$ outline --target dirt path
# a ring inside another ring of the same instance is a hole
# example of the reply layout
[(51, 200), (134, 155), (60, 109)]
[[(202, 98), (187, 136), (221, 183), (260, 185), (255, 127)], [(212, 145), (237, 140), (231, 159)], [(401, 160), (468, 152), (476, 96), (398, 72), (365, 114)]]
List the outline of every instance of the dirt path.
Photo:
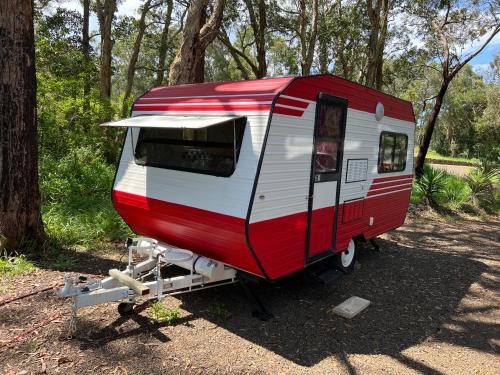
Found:
[[(9, 374), (37, 372), (72, 374), (100, 373), (129, 374), (201, 373), (302, 374), (361, 373), (500, 374), (500, 298), (499, 291), (500, 251), (499, 241), (500, 223), (498, 219), (486, 222), (462, 221), (444, 223), (421, 219), (414, 220), (380, 239), (381, 252), (363, 251), (360, 256), (358, 269), (335, 284), (324, 286), (317, 284), (304, 275), (297, 275), (272, 286), (261, 287), (260, 293), (276, 317), (266, 323), (250, 318), (249, 306), (237, 284), (168, 299), (166, 305), (181, 307), (182, 317), (173, 327), (150, 323), (145, 311), (129, 319), (119, 318), (115, 304), (85, 309), (80, 314), (78, 339), (65, 338), (66, 320), (69, 306), (50, 291), (0, 307), (0, 372)], [(10, 280), (12, 287), (0, 297), (5, 298), (23, 290), (51, 285), (62, 278), (63, 273), (41, 268), (35, 274)], [(333, 307), (354, 294), (372, 301), (370, 307), (352, 320), (346, 320), (330, 313)], [(211, 315), (210, 306), (214, 303), (225, 304), (231, 316), (224, 320)], [(84, 264), (99, 264), (103, 273), (108, 267), (101, 258), (87, 256)], [(8, 347), (8, 342), (24, 333), (29, 326), (33, 330)]]

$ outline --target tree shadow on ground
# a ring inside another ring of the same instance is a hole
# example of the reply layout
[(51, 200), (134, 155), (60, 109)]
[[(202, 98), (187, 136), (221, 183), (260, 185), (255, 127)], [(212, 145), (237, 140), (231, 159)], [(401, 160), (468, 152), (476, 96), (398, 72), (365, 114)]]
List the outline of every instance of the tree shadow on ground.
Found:
[[(262, 322), (250, 316), (251, 306), (240, 286), (236, 284), (180, 296), (181, 308), (193, 314), (178, 323), (185, 323), (192, 319), (202, 317), (241, 337), (300, 365), (311, 366), (330, 356), (334, 356), (344, 363), (348, 372), (355, 373), (347, 358), (347, 354), (381, 354), (390, 356), (407, 366), (426, 373), (437, 373), (433, 369), (404, 355), (403, 350), (430, 339), (488, 352), (493, 351), (490, 342), (495, 339), (498, 325), (455, 317), (461, 300), (474, 282), (493, 292), (498, 288), (492, 277), (496, 272), (485, 264), (472, 259), (471, 253), (455, 251), (451, 248), (436, 249), (436, 241), (452, 242), (454, 236), (447, 234), (410, 231), (394, 231), (394, 239), (378, 240), (382, 251), (377, 253), (368, 249), (361, 252), (359, 260), (360, 268), (331, 285), (320, 285), (304, 273), (299, 273), (273, 284), (260, 285), (257, 290), (262, 299), (275, 316), (272, 320)], [(131, 331), (117, 332), (115, 328), (122, 324), (124, 318), (120, 318), (111, 327), (96, 333), (96, 339), (89, 347), (100, 347), (111, 341), (143, 332), (156, 333), (161, 326), (152, 324), (146, 318), (134, 317), (139, 326)], [(372, 304), (364, 311), (350, 321), (332, 314), (332, 308), (353, 295), (368, 299)], [(209, 312), (214, 303), (225, 305), (231, 316), (226, 320)], [(498, 258), (498, 252), (485, 248), (476, 255), (480, 258)], [(498, 307), (493, 304), (461, 312), (487, 312)], [(482, 232), (467, 231), (469, 236), (484, 237)], [(169, 340), (163, 336), (160, 341)], [(90, 343), (82, 343), (84, 348)]]

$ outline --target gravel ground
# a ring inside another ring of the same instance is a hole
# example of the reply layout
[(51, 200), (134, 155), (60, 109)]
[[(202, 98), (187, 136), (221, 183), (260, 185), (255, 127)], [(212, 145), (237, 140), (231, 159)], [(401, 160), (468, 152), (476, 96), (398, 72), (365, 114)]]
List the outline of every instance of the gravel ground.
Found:
[[(381, 252), (373, 252), (368, 246), (361, 252), (355, 272), (330, 285), (318, 284), (305, 274), (298, 274), (272, 285), (262, 285), (257, 290), (275, 317), (265, 323), (250, 317), (250, 306), (237, 284), (166, 299), (166, 307), (180, 307), (182, 316), (174, 325), (154, 324), (148, 319), (147, 304), (141, 305), (139, 314), (121, 319), (114, 304), (83, 309), (79, 314), (78, 338), (67, 339), (68, 303), (57, 298), (52, 290), (0, 306), (0, 372), (7, 374), (53, 373), (70, 374), (102, 373), (123, 374), (197, 373), (210, 374), (233, 373), (268, 374), (396, 373), (457, 374), (500, 374), (500, 300), (498, 284), (500, 271), (499, 218), (486, 221), (462, 220), (444, 222), (423, 218), (413, 218), (402, 227), (379, 238)], [(41, 267), (35, 273), (0, 282), (7, 290), (0, 293), (0, 301), (19, 294), (53, 285), (62, 279), (63, 273)], [(353, 295), (368, 299), (372, 304), (351, 321), (331, 313), (333, 307)], [(86, 254), (78, 256), (75, 271), (84, 273), (90, 270), (101, 275), (108, 269), (119, 265), (116, 260)], [(211, 313), (213, 304), (226, 305), (229, 317), (224, 319)]]

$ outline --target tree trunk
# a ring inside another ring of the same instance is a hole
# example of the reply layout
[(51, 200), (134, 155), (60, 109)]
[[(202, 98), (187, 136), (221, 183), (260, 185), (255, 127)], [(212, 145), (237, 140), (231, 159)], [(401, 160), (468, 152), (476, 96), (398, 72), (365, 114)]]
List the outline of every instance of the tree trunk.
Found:
[(434, 105), (426, 126), (424, 132), (420, 145), (415, 165), (415, 174), (417, 178), (421, 177), (423, 174), (423, 168), (426, 156), (431, 140), (435, 125), (437, 121), (444, 98), (449, 84), (449, 80), (445, 78), (442, 83), (439, 93), (436, 97)]
[(10, 0), (0, 2), (0, 170), (0, 247), (15, 250), (24, 239), (43, 241), (44, 233), (40, 210), (40, 196), (38, 182), (38, 141), (36, 117), (36, 88), (33, 7), (33, 0)]
[(83, 14), (82, 41), (82, 54), (83, 52), (85, 66), (84, 67), (85, 71), (84, 94), (83, 110), (86, 113), (90, 110), (90, 94), (91, 86), (89, 70), (90, 70), (90, 42), (89, 29), (90, 7), (90, 0), (82, 0)]
[(100, 96), (102, 101), (109, 102), (111, 94), (111, 75), (112, 53), (113, 44), (112, 35), (112, 23), (116, 9), (116, 0), (96, 0), (96, 7), (100, 30), (101, 42), (100, 71)]
[(299, 27), (300, 33), (299, 37), (301, 45), (301, 68), (302, 76), (306, 76), (310, 74), (313, 60), (316, 41), (318, 12), (318, 0), (313, 0), (311, 21), (309, 37), (307, 35), (307, 21), (306, 0), (300, 0), (299, 7)]
[(173, 0), (167, 0), (167, 8), (164, 21), (165, 23), (162, 31), (159, 50), (158, 60), (158, 64), (157, 77), (155, 82), (155, 86), (161, 86), (165, 75), (165, 68), (166, 58), (168, 47), (168, 37), (173, 7)]
[(173, 85), (191, 83), (198, 83), (204, 81), (203, 72), (205, 51), (207, 47), (216, 37), (222, 20), (222, 16), (225, 0), (216, 0), (212, 14), (206, 23), (202, 21), (206, 20), (206, 11), (209, 0), (192, 0), (187, 12), (186, 21), (183, 34), (183, 41), (179, 50), (171, 66), (169, 74), (169, 84)]
[(257, 32), (258, 37), (257, 40), (257, 51), (258, 73), (257, 78), (262, 78), (266, 77), (267, 73), (266, 51), (265, 34), (267, 27), (266, 9), (264, 0), (259, 0), (259, 24)]
[(367, 11), (371, 27), (367, 50), (367, 60), (365, 82), (367, 86), (375, 88), (379, 90), (382, 85), (383, 52), (384, 50), (387, 31), (388, 16), (389, 10), (389, 0), (376, 0), (375, 8), (372, 0), (367, 0)]
[(328, 73), (328, 47), (327, 43), (326, 38), (320, 38), (319, 41), (319, 72), (320, 74), (324, 74)]
[(150, 9), (151, 1), (153, 0), (148, 0), (144, 3), (138, 26), (138, 33), (134, 42), (132, 53), (129, 63), (127, 71), (127, 82), (123, 99), (122, 106), (122, 117), (127, 117), (129, 109), (128, 102), (132, 91), (134, 78), (141, 45), (142, 41), (146, 28), (146, 16)]

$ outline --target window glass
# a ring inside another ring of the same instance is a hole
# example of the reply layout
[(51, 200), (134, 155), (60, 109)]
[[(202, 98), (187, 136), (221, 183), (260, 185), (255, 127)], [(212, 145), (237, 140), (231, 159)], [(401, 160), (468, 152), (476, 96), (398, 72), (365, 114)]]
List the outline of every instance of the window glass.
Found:
[(407, 147), (408, 139), (407, 135), (398, 133), (386, 132), (382, 132), (380, 138), (379, 158), (378, 171), (380, 173), (395, 172), (404, 170), (406, 167)]
[(338, 171), (338, 162), (340, 154), (343, 128), (344, 114), (344, 105), (325, 102), (318, 102), (319, 107), (317, 119), (317, 123), (315, 131), (315, 173), (321, 174), (326, 173), (334, 173)]
[(320, 173), (336, 171), (337, 165), (338, 146), (338, 142), (334, 141), (316, 141), (316, 148), (315, 171)]
[(246, 122), (246, 118), (242, 118), (230, 121), (200, 129), (176, 128), (141, 128), (135, 152), (136, 164), (169, 169), (181, 170), (220, 176), (230, 176), (234, 171), (238, 158)]
[(316, 137), (340, 137), (341, 133), (343, 117), (343, 106), (338, 105), (321, 104), (319, 116), (319, 122)]

